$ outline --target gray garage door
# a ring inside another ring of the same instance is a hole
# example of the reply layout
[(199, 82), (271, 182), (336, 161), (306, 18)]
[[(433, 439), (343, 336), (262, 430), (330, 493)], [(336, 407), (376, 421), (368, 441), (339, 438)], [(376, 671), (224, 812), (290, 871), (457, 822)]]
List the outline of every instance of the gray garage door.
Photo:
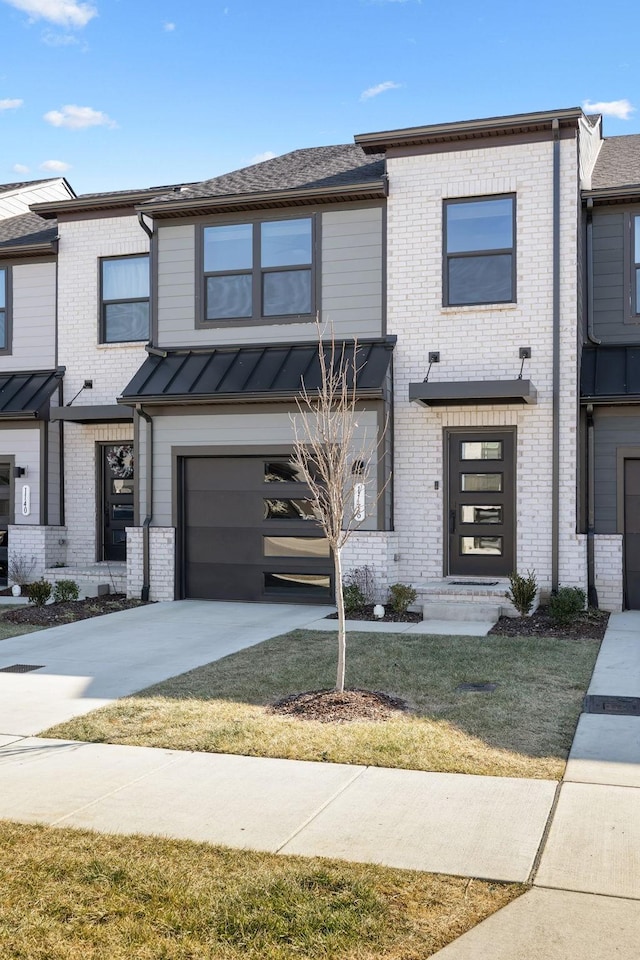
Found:
[(180, 533), (182, 556), (182, 595), (189, 598), (224, 600), (307, 602), (329, 601), (332, 596), (332, 563), (329, 548), (306, 497), (309, 489), (299, 481), (287, 458), (249, 457), (185, 457), (181, 463), (181, 485), (182, 521)]

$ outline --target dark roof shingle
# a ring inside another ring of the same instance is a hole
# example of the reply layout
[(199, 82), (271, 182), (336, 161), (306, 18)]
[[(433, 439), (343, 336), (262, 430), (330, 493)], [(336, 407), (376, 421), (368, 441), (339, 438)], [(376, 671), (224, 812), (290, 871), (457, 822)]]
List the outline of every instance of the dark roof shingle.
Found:
[(156, 199), (161, 201), (199, 199), (285, 190), (340, 187), (380, 180), (384, 173), (384, 159), (382, 155), (367, 156), (361, 148), (353, 143), (340, 145), (300, 149), (196, 184), (184, 186), (179, 192), (168, 193)]
[(605, 139), (603, 143), (593, 171), (591, 188), (595, 190), (635, 185), (640, 183), (640, 134), (632, 134)]
[(53, 221), (48, 221), (33, 213), (27, 213), (0, 221), (0, 253), (4, 247), (26, 247), (36, 244), (50, 243), (57, 238), (57, 223)]

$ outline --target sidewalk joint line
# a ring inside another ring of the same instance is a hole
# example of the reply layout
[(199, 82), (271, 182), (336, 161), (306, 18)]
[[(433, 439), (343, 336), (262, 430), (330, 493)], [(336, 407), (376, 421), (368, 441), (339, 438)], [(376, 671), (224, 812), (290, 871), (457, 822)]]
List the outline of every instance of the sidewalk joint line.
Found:
[(564, 781), (558, 781), (554, 794), (553, 800), (544, 827), (527, 881), (528, 884), (533, 885), (540, 863), (545, 848), (547, 843), (553, 820), (559, 802), (561, 789)]
[(534, 883), (530, 889), (534, 889), (567, 892), (586, 896), (619, 900), (631, 903), (638, 903), (640, 900), (640, 893), (637, 897), (593, 891), (580, 890), (570, 887), (555, 887), (548, 885)]
[(57, 826), (70, 817), (97, 804), (131, 786), (165, 769), (175, 763), (181, 758), (179, 752), (175, 751), (177, 755), (171, 758), (166, 762), (151, 770), (146, 773), (127, 781), (127, 783), (123, 784), (80, 806), (55, 820), (51, 821), (50, 826)]
[(305, 829), (322, 813), (359, 778), (371, 767), (366, 766), (358, 769), (354, 774), (349, 781), (339, 788), (313, 813), (308, 816), (306, 820), (289, 835), (276, 849), (275, 853), (280, 853), (284, 848), (290, 842)]

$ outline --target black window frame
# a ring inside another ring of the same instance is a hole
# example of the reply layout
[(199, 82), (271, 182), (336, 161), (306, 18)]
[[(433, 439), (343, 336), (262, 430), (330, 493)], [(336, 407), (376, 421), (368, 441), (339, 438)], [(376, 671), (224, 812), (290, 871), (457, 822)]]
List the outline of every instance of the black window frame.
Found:
[[(142, 343), (149, 342), (151, 337), (151, 267), (150, 254), (147, 250), (136, 253), (121, 255), (111, 255), (98, 258), (99, 305), (98, 310), (98, 340), (101, 345), (111, 346), (124, 343)], [(105, 300), (103, 293), (104, 279), (103, 264), (107, 262), (120, 261), (146, 258), (148, 267), (149, 291), (147, 297), (135, 297), (112, 300)], [(143, 338), (137, 337), (129, 339), (106, 340), (106, 307), (111, 304), (120, 303), (121, 304), (147, 302), (149, 310), (149, 324), (147, 335)]]
[[(442, 299), (443, 307), (452, 308), (470, 307), (484, 305), (502, 305), (515, 304), (517, 300), (516, 278), (517, 214), (516, 193), (503, 193), (498, 194), (452, 198), (443, 199), (442, 215), (443, 287), (443, 294)], [(501, 201), (506, 199), (510, 200), (512, 204), (512, 247), (506, 248), (462, 251), (449, 253), (447, 245), (447, 210), (449, 206), (471, 203)], [(449, 294), (449, 262), (454, 259), (487, 257), (502, 255), (511, 255), (511, 295), (509, 299), (501, 300), (479, 300), (460, 302), (451, 302)]]
[[(318, 219), (316, 213), (301, 211), (294, 215), (264, 216), (247, 219), (237, 218), (225, 218), (203, 224), (199, 232), (199, 285), (200, 305), (196, 315), (196, 328), (259, 326), (274, 324), (312, 322), (316, 316), (319, 297), (317, 288), (319, 275), (318, 252)], [(311, 226), (311, 263), (263, 267), (261, 263), (261, 226), (266, 223), (283, 222), (309, 219)], [(249, 225), (252, 229), (252, 267), (243, 269), (219, 271), (205, 271), (204, 257), (205, 245), (205, 233), (208, 228)], [(263, 314), (263, 277), (267, 274), (286, 271), (310, 271), (310, 309), (308, 313), (299, 313), (267, 315)], [(207, 281), (208, 277), (250, 275), (252, 279), (252, 315), (243, 317), (207, 319)]]
[(637, 324), (640, 320), (640, 286), (637, 275), (640, 270), (640, 249), (636, 250), (635, 238), (636, 232), (636, 221), (640, 221), (640, 209), (636, 208), (628, 211), (628, 222), (627, 227), (628, 247), (625, 258), (625, 269), (628, 273), (627, 287), (628, 297), (625, 321)]
[(0, 356), (6, 355), (10, 355), (12, 351), (12, 270), (10, 265), (6, 264), (0, 264), (0, 273), (4, 273), (5, 293), (5, 304), (4, 308), (0, 308), (0, 313), (4, 313), (5, 327), (5, 334), (4, 343), (0, 343)]

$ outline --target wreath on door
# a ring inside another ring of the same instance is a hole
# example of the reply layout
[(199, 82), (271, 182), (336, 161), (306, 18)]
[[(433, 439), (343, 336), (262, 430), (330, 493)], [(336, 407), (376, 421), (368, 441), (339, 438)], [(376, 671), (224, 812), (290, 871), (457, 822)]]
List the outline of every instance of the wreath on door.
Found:
[(134, 466), (133, 447), (130, 445), (123, 445), (116, 447), (111, 447), (107, 453), (107, 461), (113, 476), (120, 479), (128, 479), (133, 477), (134, 471)]

